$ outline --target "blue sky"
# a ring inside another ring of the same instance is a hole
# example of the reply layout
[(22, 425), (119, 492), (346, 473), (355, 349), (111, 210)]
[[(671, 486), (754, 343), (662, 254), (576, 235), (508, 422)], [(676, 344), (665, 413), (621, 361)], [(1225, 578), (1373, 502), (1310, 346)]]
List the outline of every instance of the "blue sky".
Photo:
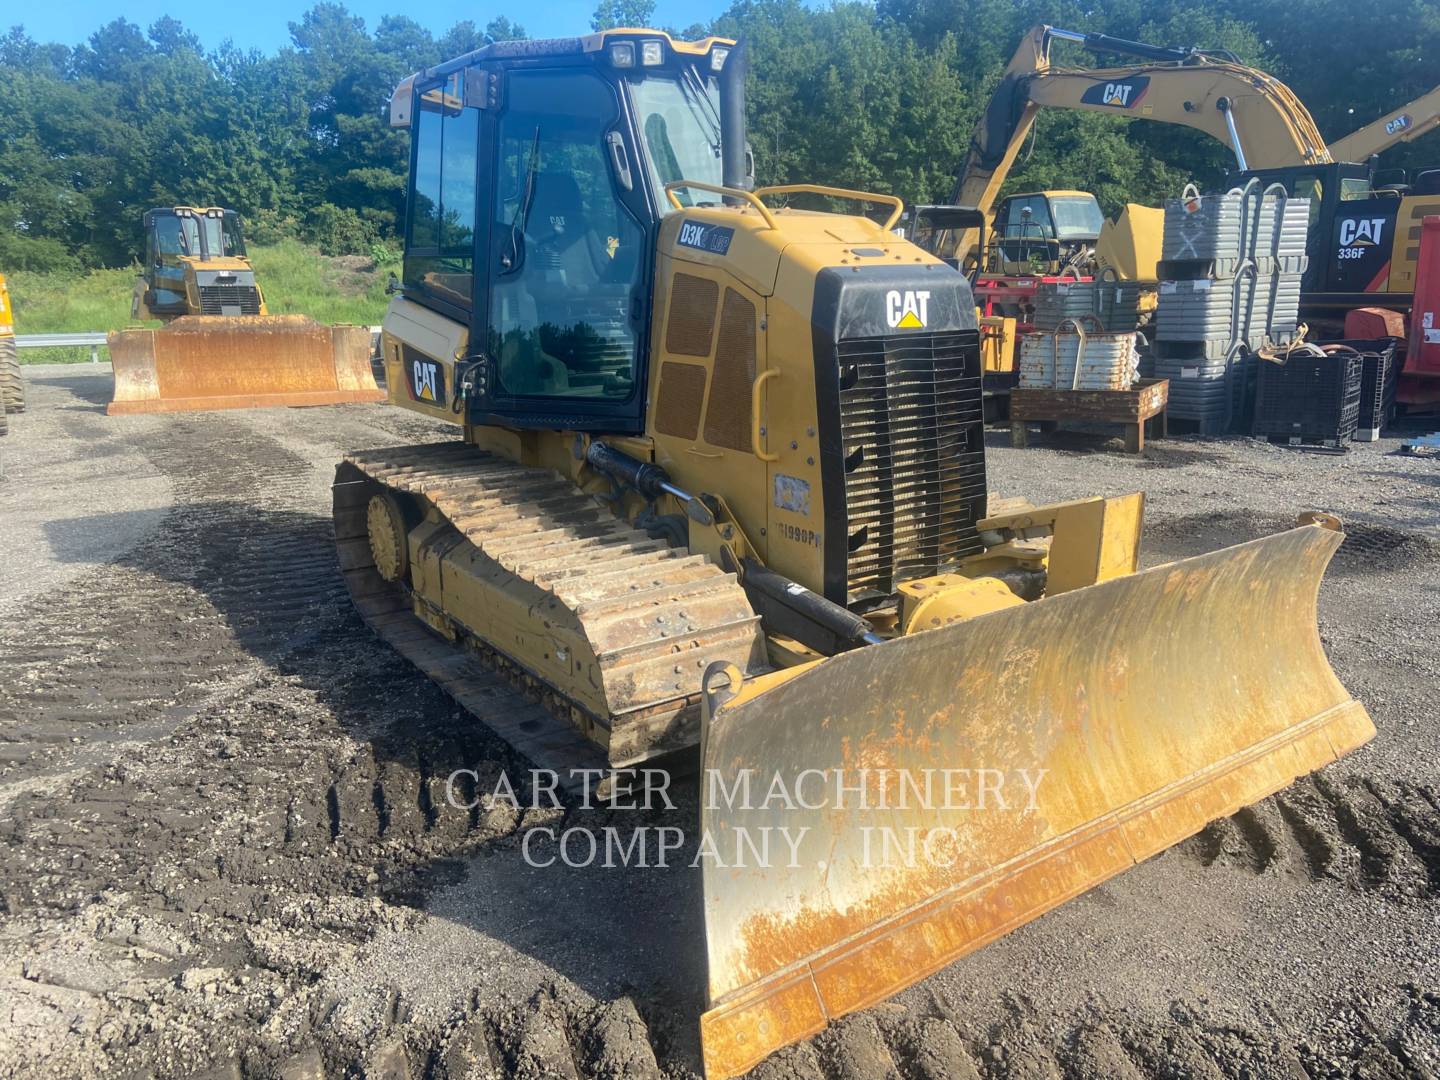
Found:
[[(249, 0), (243, 4), (181, 3), (174, 0), (157, 0), (138, 9), (105, 0), (68, 0), (64, 3), (42, 4), (37, 9), (19, 3), (0, 16), (0, 31), (18, 22), (33, 39), (72, 45), (82, 42), (100, 26), (121, 15), (144, 27), (162, 15), (170, 14), (199, 36), (206, 48), (214, 48), (228, 36), (238, 45), (272, 51), (289, 43), (288, 22), (297, 21), (310, 4), (304, 0)], [(345, 0), (347, 9), (364, 18), (371, 29), (384, 14), (405, 13), (437, 34), (466, 17), (481, 26), (497, 15), (507, 15), (535, 37), (564, 36), (588, 31), (595, 0), (547, 0), (479, 5), (445, 2), (417, 5), (391, 0)], [(714, 17), (729, 5), (722, 0), (657, 0), (656, 22), (682, 27)]]

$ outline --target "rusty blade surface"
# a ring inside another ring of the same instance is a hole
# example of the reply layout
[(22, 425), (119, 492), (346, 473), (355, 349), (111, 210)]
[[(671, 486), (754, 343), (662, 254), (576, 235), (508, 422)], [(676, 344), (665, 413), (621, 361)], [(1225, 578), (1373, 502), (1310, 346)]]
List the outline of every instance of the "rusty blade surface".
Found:
[[(708, 1080), (738, 1075), (779, 1047), (814, 1033), (834, 1017), (867, 1006), (1370, 739), (1374, 725), (1337, 679), (1322, 650), (1315, 615), (1320, 580), (1341, 535), (1313, 525), (836, 657), (752, 698), (719, 707), (705, 732), (702, 825), (717, 854), (703, 865), (710, 1007), (701, 1023)], [(749, 803), (735, 787), (749, 776)]]
[(370, 366), (370, 333), (365, 327), (321, 325), (301, 315), (249, 317), (184, 317), (161, 329), (125, 330), (107, 335), (115, 378), (115, 397), (107, 409), (109, 414), (331, 404), (384, 401), (385, 393), (377, 388)]

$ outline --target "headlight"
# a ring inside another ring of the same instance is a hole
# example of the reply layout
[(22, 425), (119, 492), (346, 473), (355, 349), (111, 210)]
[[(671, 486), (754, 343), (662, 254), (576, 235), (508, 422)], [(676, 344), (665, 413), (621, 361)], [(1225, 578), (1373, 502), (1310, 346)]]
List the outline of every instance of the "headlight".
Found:
[(711, 71), (717, 72), (722, 69), (730, 51), (728, 48), (718, 47), (711, 51), (710, 58), (710, 67)]
[(662, 43), (657, 40), (646, 40), (641, 43), (641, 61), (644, 66), (655, 66), (663, 63), (663, 50)]
[(613, 66), (619, 68), (633, 68), (635, 64), (634, 42), (622, 41), (609, 44), (610, 59)]

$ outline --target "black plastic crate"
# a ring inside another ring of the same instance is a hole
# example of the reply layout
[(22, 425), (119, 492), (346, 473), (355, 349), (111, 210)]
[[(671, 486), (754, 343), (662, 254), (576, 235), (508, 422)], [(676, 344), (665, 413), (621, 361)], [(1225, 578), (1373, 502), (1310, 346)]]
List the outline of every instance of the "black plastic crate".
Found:
[(1358, 425), (1364, 362), (1358, 351), (1317, 356), (1293, 352), (1281, 363), (1258, 357), (1253, 432), (1257, 436), (1341, 443), (1347, 442), (1354, 437)]
[(1393, 416), (1399, 369), (1396, 354), (1398, 338), (1382, 338), (1372, 340), (1346, 339), (1316, 343), (1322, 346), (1347, 346), (1360, 354), (1363, 365), (1360, 393), (1360, 402), (1355, 439), (1362, 441), (1374, 441)]

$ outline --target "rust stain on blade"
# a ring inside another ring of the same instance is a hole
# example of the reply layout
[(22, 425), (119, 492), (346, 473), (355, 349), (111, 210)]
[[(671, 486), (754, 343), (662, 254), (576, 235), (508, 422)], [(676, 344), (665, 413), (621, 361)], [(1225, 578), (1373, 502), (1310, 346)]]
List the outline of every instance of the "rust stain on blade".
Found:
[[(706, 766), (731, 790), (744, 769), (754, 773), (749, 811), (716, 799), (708, 782), (701, 823), (712, 837), (767, 829), (799, 840), (767, 865), (703, 865), (710, 1005), (701, 1023), (707, 1078), (717, 1080), (744, 1072), (773, 1050), (817, 1031), (829, 1020), (887, 996), (1224, 816), (1369, 740), (1374, 725), (1333, 674), (1318, 638), (1316, 604), (1322, 574), (1341, 537), (1325, 528), (1305, 527), (907, 638), (841, 655), (733, 708), (720, 707), (706, 732)], [(791, 800), (764, 800), (776, 774), (790, 785)], [(801, 773), (812, 779), (803, 803), (792, 796)], [(815, 776), (832, 777), (829, 791), (819, 798)], [(981, 797), (981, 771), (990, 771), (989, 801)], [(853, 775), (870, 764), (885, 778)], [(911, 793), (904, 801), (893, 793), (906, 781)]]
[(159, 330), (126, 330), (107, 335), (115, 378), (115, 395), (106, 412), (113, 414), (379, 402), (386, 396), (375, 384), (370, 365), (370, 335), (367, 327), (325, 326), (302, 316), (231, 317), (184, 317)]

